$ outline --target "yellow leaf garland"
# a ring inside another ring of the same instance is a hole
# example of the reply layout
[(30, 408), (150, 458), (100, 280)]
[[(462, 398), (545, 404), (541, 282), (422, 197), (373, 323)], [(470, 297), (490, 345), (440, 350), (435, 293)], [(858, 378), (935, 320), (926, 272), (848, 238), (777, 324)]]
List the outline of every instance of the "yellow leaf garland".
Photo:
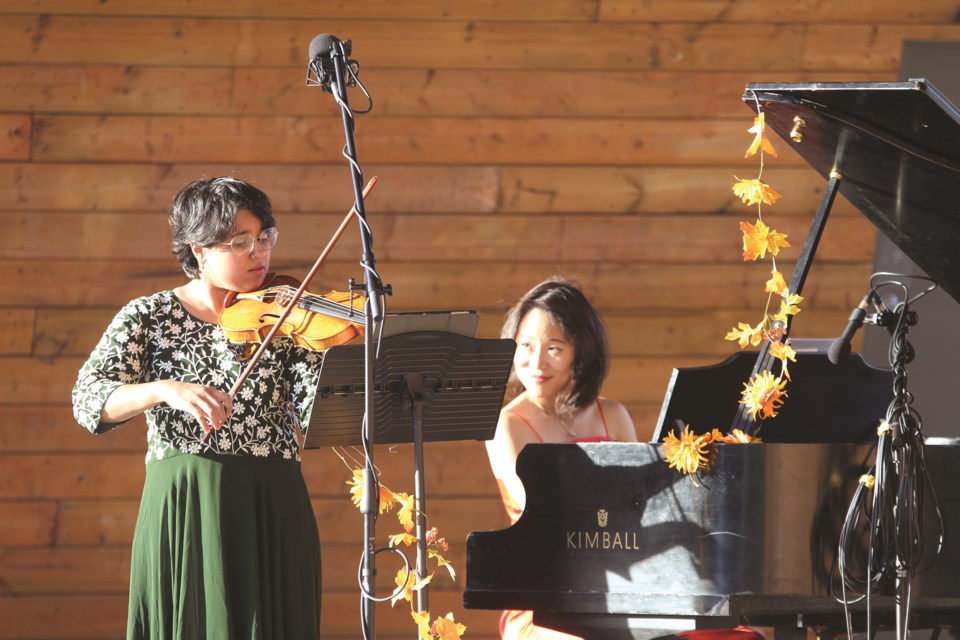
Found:
[[(766, 341), (770, 343), (768, 353), (781, 363), (779, 376), (765, 370), (744, 383), (740, 401), (754, 420), (762, 420), (776, 416), (787, 395), (785, 387), (790, 378), (787, 362), (796, 362), (796, 354), (785, 337), (790, 317), (800, 312), (799, 304), (804, 298), (789, 291), (789, 286), (775, 264), (780, 251), (791, 246), (786, 235), (768, 226), (762, 215), (762, 206), (775, 204), (783, 196), (762, 179), (765, 153), (777, 158), (777, 153), (767, 134), (764, 113), (758, 109), (753, 125), (747, 131), (755, 135), (744, 157), (760, 154), (760, 169), (758, 177), (744, 179), (734, 176), (733, 192), (746, 206), (757, 206), (757, 218), (754, 222), (740, 221), (740, 227), (744, 261), (771, 259), (771, 276), (764, 284), (767, 301), (762, 320), (756, 324), (740, 322), (725, 335), (726, 340), (736, 341), (741, 348), (756, 347)], [(687, 424), (679, 436), (671, 432), (664, 439), (663, 452), (669, 466), (689, 475), (710, 468), (714, 444), (722, 442), (733, 443), (756, 442), (760, 440), (738, 429), (725, 436), (716, 428), (706, 435), (696, 435)], [(769, 312), (774, 305), (774, 295), (781, 299), (776, 313)]]
[(773, 205), (782, 196), (768, 184), (758, 179), (740, 179), (734, 176), (738, 180), (733, 186), (734, 193), (747, 205), (750, 206), (761, 203)]
[[(395, 581), (397, 588), (390, 598), (391, 607), (403, 600), (410, 602), (411, 615), (418, 628), (419, 637), (423, 640), (460, 640), (467, 628), (455, 620), (452, 613), (436, 618), (431, 624), (429, 611), (415, 611), (413, 594), (429, 585), (434, 576), (433, 572), (423, 577), (415, 570), (403, 568), (396, 574)], [(389, 537), (389, 547), (402, 545), (411, 546), (418, 542), (418, 538), (412, 532), (415, 527), (415, 497), (403, 492), (395, 492), (380, 484), (379, 488), (380, 504), (379, 513), (382, 514), (399, 506), (396, 517), (404, 530)], [(440, 554), (448, 551), (449, 546), (445, 538), (440, 536), (437, 528), (433, 527), (425, 533), (425, 543), (428, 559), (435, 559), (438, 568), (444, 568), (453, 580), (457, 579), (454, 567)], [(364, 491), (363, 471), (358, 468), (352, 468), (352, 478), (345, 483), (350, 487), (351, 500), (359, 509)]]
[(756, 154), (759, 149), (762, 152), (769, 153), (772, 157), (777, 157), (777, 152), (769, 140), (766, 135), (765, 114), (761, 112), (754, 118), (754, 125), (747, 131), (755, 134), (755, 138), (745, 153), (744, 158), (750, 157)]

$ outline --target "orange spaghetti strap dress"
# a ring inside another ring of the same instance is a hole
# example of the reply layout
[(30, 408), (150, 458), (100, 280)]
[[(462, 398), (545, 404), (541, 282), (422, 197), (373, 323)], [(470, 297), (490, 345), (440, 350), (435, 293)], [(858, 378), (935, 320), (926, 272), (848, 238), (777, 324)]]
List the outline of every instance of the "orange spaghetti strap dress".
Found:
[[(578, 637), (551, 629), (537, 626), (533, 622), (533, 611), (527, 611), (507, 610), (502, 613), (499, 626), (501, 637), (505, 640), (582, 640)], [(498, 479), (498, 485), (511, 525), (517, 521), (523, 512), (513, 497), (509, 495), (503, 483)], [(605, 435), (583, 438), (576, 438), (566, 441), (570, 443), (586, 443), (611, 441), (602, 408), (598, 399), (597, 406), (603, 423)], [(539, 442), (544, 442), (543, 438), (527, 420), (518, 414), (511, 413), (522, 421), (534, 434)]]

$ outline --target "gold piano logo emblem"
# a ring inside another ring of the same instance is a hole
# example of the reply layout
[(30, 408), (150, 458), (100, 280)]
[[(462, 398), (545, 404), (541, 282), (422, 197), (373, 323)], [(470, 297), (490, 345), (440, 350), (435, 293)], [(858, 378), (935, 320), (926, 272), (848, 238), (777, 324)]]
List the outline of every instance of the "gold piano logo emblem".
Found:
[(608, 522), (608, 512), (604, 509), (600, 508), (597, 512), (597, 520), (599, 527), (603, 528), (607, 526)]

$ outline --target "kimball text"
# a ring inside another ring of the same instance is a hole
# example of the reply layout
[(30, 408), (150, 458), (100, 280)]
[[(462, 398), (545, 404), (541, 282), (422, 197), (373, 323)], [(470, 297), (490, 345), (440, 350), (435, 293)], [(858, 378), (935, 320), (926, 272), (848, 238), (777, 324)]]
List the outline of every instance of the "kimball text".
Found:
[(604, 531), (567, 531), (567, 549), (633, 550), (639, 550), (637, 543), (637, 532), (633, 531), (612, 532)]

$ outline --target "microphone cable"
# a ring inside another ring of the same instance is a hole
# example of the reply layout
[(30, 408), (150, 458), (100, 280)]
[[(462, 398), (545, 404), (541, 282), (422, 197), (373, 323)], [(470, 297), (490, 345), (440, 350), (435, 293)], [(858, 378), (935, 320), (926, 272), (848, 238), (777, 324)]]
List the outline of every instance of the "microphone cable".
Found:
[[(848, 635), (853, 633), (849, 605), (866, 600), (867, 637), (872, 633), (870, 597), (890, 578), (895, 579), (897, 638), (902, 640), (908, 632), (912, 579), (930, 567), (942, 549), (944, 530), (942, 513), (924, 460), (922, 422), (920, 415), (912, 405), (913, 397), (907, 387), (907, 365), (914, 355), (907, 338), (909, 327), (916, 323), (916, 314), (910, 310), (910, 304), (936, 288), (935, 283), (912, 299), (904, 282), (895, 280), (874, 284), (875, 278), (892, 276), (924, 279), (932, 283), (928, 277), (878, 273), (871, 277), (872, 291), (894, 286), (905, 295), (892, 311), (883, 310), (877, 315), (892, 334), (887, 356), (893, 375), (893, 396), (878, 431), (875, 464), (861, 479), (852, 499), (842, 528), (833, 570), (839, 574), (843, 594), (838, 597), (831, 579), (831, 593), (844, 607)], [(932, 509), (936, 548), (931, 556), (926, 546), (932, 538), (924, 529), (924, 508)]]

